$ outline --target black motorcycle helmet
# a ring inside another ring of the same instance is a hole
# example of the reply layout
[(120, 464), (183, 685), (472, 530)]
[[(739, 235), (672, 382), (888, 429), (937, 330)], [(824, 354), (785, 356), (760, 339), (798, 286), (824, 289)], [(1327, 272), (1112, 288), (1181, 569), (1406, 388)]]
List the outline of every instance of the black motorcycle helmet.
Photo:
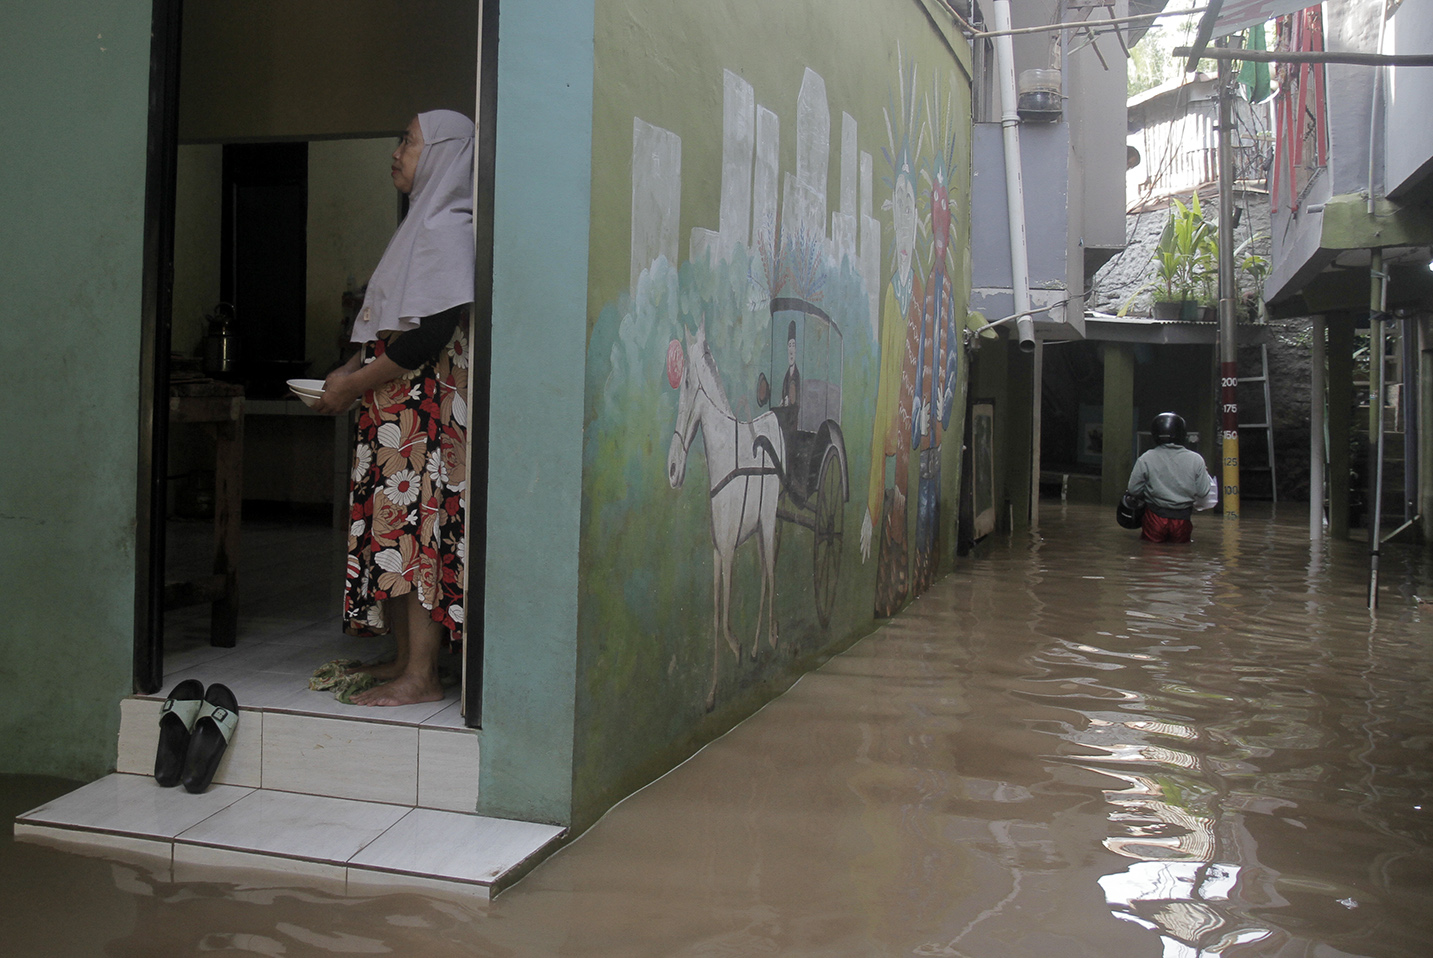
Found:
[(1185, 421), (1177, 414), (1173, 412), (1163, 412), (1153, 418), (1150, 429), (1151, 434), (1157, 444), (1177, 443), (1182, 444), (1186, 442), (1187, 436), (1187, 429)]

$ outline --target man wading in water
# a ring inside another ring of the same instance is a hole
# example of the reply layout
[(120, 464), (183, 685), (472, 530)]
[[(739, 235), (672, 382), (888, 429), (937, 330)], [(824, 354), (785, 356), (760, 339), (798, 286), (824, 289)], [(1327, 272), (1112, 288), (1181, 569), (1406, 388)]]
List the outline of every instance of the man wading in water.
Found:
[(1137, 460), (1127, 485), (1126, 500), (1144, 501), (1145, 507), (1141, 523), (1141, 539), (1153, 542), (1189, 543), (1192, 539), (1192, 523), (1190, 518), (1194, 509), (1209, 509), (1217, 502), (1217, 487), (1208, 472), (1202, 456), (1184, 446), (1187, 436), (1186, 422), (1176, 413), (1165, 412), (1154, 417), (1150, 430), (1156, 445)]

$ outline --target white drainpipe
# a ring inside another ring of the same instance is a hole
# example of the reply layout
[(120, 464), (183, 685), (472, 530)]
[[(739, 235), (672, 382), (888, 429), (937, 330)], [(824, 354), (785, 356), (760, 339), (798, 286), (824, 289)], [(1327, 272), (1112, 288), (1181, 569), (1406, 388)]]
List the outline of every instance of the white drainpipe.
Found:
[(994, 31), (999, 35), (993, 37), (1001, 102), (1005, 174), (1013, 282), (1014, 308), (1019, 348), (1026, 353), (1035, 351), (1034, 323), (1029, 314), (1031, 307), (1020, 144), (1016, 78), (1014, 62), (1009, 0), (993, 0)]

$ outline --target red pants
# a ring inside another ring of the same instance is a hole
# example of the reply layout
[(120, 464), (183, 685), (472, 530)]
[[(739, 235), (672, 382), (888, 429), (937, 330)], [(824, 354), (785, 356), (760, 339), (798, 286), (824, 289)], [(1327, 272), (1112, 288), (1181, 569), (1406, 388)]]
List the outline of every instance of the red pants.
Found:
[(1188, 543), (1192, 541), (1192, 522), (1188, 519), (1175, 519), (1158, 516), (1150, 509), (1146, 509), (1142, 518), (1142, 529), (1141, 538), (1147, 541), (1156, 542)]

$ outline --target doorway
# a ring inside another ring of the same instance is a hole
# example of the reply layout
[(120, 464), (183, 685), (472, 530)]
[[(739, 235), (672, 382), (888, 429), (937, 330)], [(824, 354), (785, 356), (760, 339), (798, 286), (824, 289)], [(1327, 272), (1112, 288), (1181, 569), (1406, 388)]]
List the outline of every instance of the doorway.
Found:
[[(155, 0), (143, 321), (145, 358), (140, 460), (143, 485), (136, 610), (135, 689), (149, 695), (173, 684), (185, 668), (204, 667), (210, 677), (266, 672), (284, 676), (283, 707), (298, 711), (309, 672), (332, 657), (372, 659), (383, 643), (343, 637), (339, 614), (346, 541), (347, 424), (310, 413), (281, 386), (286, 377), (321, 377), (343, 358), (344, 324), (401, 213), (386, 173), (394, 139), (417, 109), (450, 108), (475, 117), (478, 127), (477, 214), (480, 251), (473, 313), (465, 632), (443, 724), (479, 725), (486, 478), (492, 157), (497, 4), (449, 0), (425, 6), (420, 21), (401, 0), (377, 0), (339, 7), (317, 0), (264, 0), (239, 7), (216, 0)], [(223, 455), (212, 431), (170, 418), (174, 381), (193, 375), (237, 389), (244, 411), (237, 424), (246, 486), (236, 542), (219, 535)], [(226, 643), (215, 628), (219, 606), (176, 607), (175, 581), (194, 578), (222, 591), (220, 554), (224, 550), (236, 625)], [(230, 370), (205, 370), (203, 341), (223, 311), (228, 304), (241, 357)], [(256, 691), (244, 705), (264, 707), (270, 691)]]

